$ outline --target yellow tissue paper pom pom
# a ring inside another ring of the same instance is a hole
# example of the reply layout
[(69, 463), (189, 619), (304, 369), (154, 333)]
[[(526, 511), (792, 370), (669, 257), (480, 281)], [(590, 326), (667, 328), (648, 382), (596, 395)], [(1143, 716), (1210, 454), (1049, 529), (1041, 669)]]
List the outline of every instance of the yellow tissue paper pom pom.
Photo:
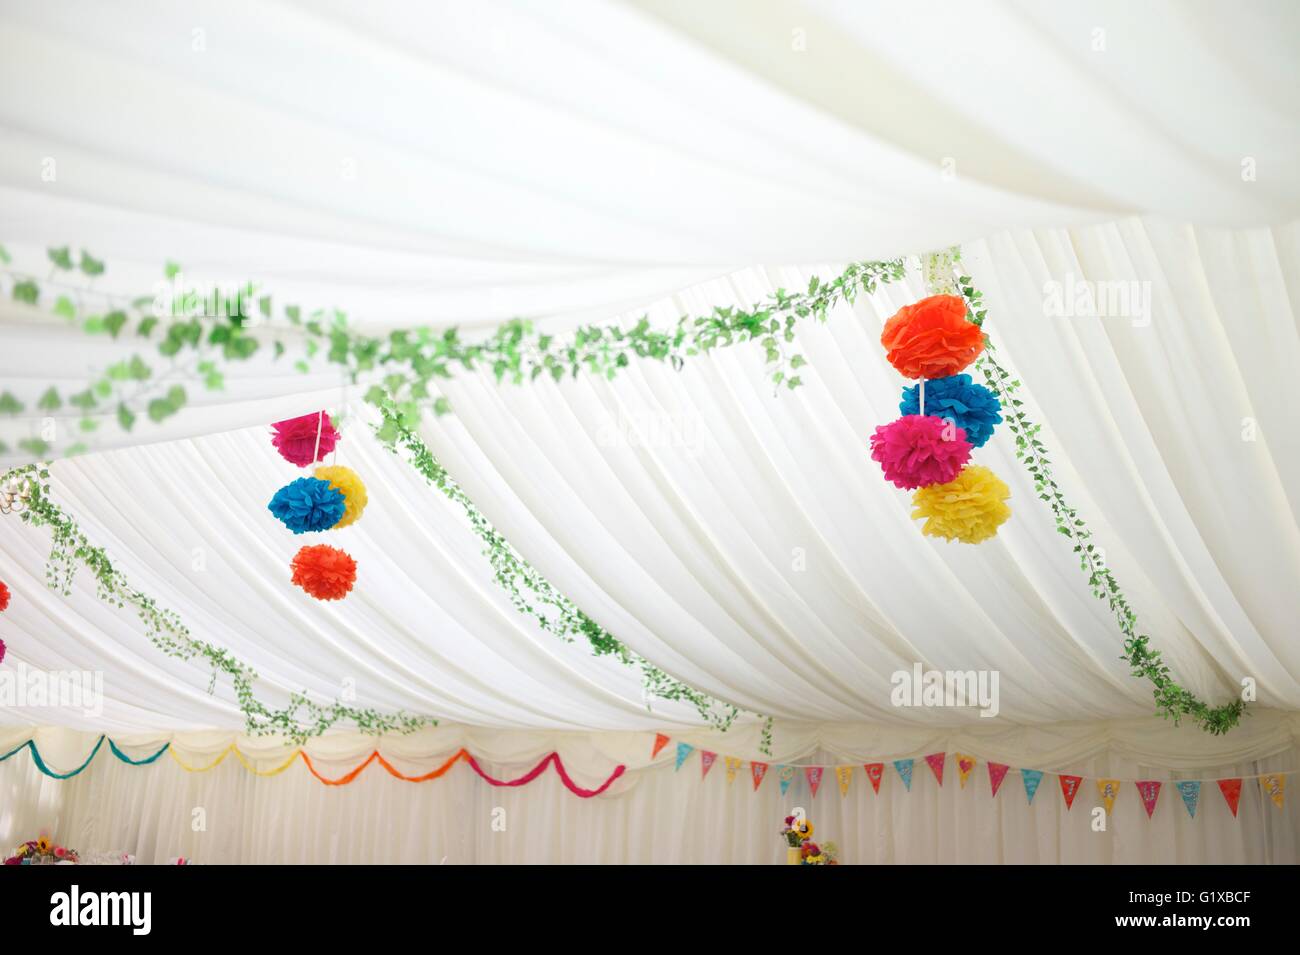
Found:
[(1009, 487), (988, 468), (969, 464), (950, 482), (920, 488), (915, 492), (913, 519), (927, 519), (922, 528), (922, 534), (970, 543), (978, 543), (995, 536), (998, 527), (1012, 515), (1005, 501), (1010, 497)]
[(352, 469), (341, 466), (332, 465), (319, 467), (314, 472), (315, 478), (326, 481), (343, 494), (345, 501), (344, 516), (330, 529), (339, 529), (355, 522), (361, 515), (368, 501), (365, 487), (359, 476)]

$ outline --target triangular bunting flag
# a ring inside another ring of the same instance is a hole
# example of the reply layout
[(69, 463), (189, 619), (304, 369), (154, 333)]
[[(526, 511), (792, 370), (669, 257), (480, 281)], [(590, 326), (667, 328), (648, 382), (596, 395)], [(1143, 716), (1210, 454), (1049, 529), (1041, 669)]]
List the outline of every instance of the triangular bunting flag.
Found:
[(842, 797), (846, 795), (850, 785), (853, 771), (853, 765), (835, 766), (836, 777)]
[(1110, 779), (1099, 779), (1097, 782), (1097, 787), (1103, 802), (1105, 809), (1108, 814), (1112, 812), (1114, 803), (1120, 787), (1120, 780)]
[(1059, 779), (1061, 790), (1067, 806), (1067, 811), (1072, 808), (1072, 804), (1082, 779), (1080, 776), (1060, 775)]
[(796, 769), (794, 766), (780, 765), (777, 769), (781, 795), (785, 795), (795, 777)]
[(1162, 785), (1160, 781), (1141, 780), (1136, 782), (1136, 786), (1149, 818), (1151, 818), (1159, 796)]
[(864, 764), (864, 770), (870, 781), (874, 791), (878, 794), (883, 771), (883, 763), (874, 763), (870, 764)]
[(959, 779), (960, 787), (964, 789), (967, 781), (976, 764), (976, 758), (958, 753), (955, 756), (956, 764), (959, 771)]
[(1286, 776), (1278, 774), (1270, 774), (1260, 778), (1260, 785), (1277, 807), (1282, 808), (1284, 801), (1284, 792)]
[(751, 772), (753, 783), (753, 787), (755, 791), (759, 788), (769, 768), (768, 764), (760, 762), (751, 762)]
[(893, 763), (907, 790), (910, 791), (912, 780), (912, 775), (914, 760), (909, 758), (904, 760), (897, 760)]
[(925, 760), (932, 770), (940, 786), (942, 787), (944, 766), (946, 754), (942, 753), (938, 753), (925, 756)]
[(996, 797), (998, 791), (1010, 767), (1006, 764), (994, 763), (991, 762), (987, 764), (990, 782), (992, 796)]
[(1044, 774), (1040, 771), (1029, 769), (1021, 769), (1020, 771), (1027, 797), (1028, 803), (1032, 805), (1033, 800), (1042, 778)]
[(675, 771), (680, 769), (684, 762), (694, 749), (693, 745), (687, 743), (679, 742), (676, 748), (676, 760)]
[(1242, 778), (1217, 780), (1219, 787), (1234, 817), (1237, 817), (1242, 784)]
[(810, 788), (813, 797), (815, 797), (821, 782), (824, 771), (824, 767), (816, 766), (809, 766), (804, 769), (806, 779)]
[(1201, 786), (1201, 781), (1179, 781), (1175, 783), (1181, 795), (1188, 812), (1191, 817), (1195, 817)]
[(656, 733), (652, 751), (651, 758), (654, 759), (658, 754), (670, 741), (669, 737), (661, 733)]
[(702, 771), (701, 778), (706, 777), (717, 757), (717, 753), (706, 751), (701, 751), (701, 767)]
[(725, 757), (726, 777), (728, 784), (733, 783), (736, 777), (737, 771), (744, 761), (736, 757), (728, 756)]

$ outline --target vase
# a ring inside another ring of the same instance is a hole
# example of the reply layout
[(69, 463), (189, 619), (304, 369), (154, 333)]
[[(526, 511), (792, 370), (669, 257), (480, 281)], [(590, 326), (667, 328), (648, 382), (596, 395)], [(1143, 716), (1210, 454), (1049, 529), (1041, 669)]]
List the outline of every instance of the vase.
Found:
[(801, 847), (789, 846), (787, 849), (787, 859), (786, 861), (788, 865), (802, 865), (802, 851)]

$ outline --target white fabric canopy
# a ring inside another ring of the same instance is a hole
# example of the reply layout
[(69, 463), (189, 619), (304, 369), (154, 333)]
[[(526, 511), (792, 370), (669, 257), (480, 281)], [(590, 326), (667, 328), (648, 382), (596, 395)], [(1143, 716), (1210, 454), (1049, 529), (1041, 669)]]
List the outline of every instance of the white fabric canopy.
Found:
[(0, 238), (13, 249), (78, 243), (114, 262), (104, 281), (138, 293), (171, 257), (199, 277), (263, 281), (288, 300), (344, 309), (369, 324), (484, 323), (515, 316), (601, 317), (751, 263), (804, 264), (920, 253), (1015, 227), (1059, 226), (1150, 211), (1197, 223), (1247, 226), (1300, 216), (1300, 97), (1291, 50), (1300, 12), (1286, 0), (1234, 4), (1107, 1), (1069, 10), (1022, 0), (973, 3), (692, 3), (687, 0), (456, 3), (236, 2), (198, 6), (156, 0), (4, 2), (0, 51)]
[[(742, 345), (691, 360), (683, 371), (636, 361), (615, 379), (498, 386), (486, 370), (445, 382), (454, 414), (424, 422), (422, 437), (509, 541), (566, 595), (640, 656), (746, 714), (726, 736), (705, 733), (693, 708), (644, 696), (636, 672), (540, 631), (501, 592), (462, 514), (371, 436), (363, 388), (323, 363), (306, 375), (262, 352), (228, 368), (224, 391), (203, 391), (183, 362), (165, 373), (190, 384), (188, 407), (161, 425), (99, 423), (91, 454), (53, 463), (53, 494), (138, 587), (259, 672), (258, 693), (277, 706), (292, 692), (439, 718), (444, 727), (381, 745), (416, 764), (471, 738), (487, 762), (515, 769), (556, 748), (591, 782), (622, 761), (630, 772), (608, 796), (561, 808), (554, 778), (500, 798), (462, 773), (442, 789), (368, 777), (333, 804), (299, 768), (263, 781), (232, 764), (185, 783), (172, 763), (135, 768), (107, 759), (55, 791), (18, 755), (0, 767), (0, 841), (56, 815), (101, 850), (134, 834), (154, 857), (202, 851), (215, 861), (392, 858), (337, 831), (354, 811), (376, 827), (442, 812), (480, 815), (504, 797), (513, 809), (602, 833), (579, 849), (561, 839), (467, 843), (436, 820), (400, 849), (410, 861), (705, 860), (694, 846), (730, 818), (722, 861), (767, 861), (775, 847), (753, 841), (782, 808), (771, 786), (755, 800), (709, 777), (696, 825), (663, 834), (689, 811), (679, 777), (646, 762), (651, 729), (757, 759), (758, 714), (777, 718), (774, 760), (868, 759), (964, 748), (982, 758), (1082, 773), (1243, 775), (1297, 769), (1300, 450), (1288, 389), (1300, 360), (1300, 97), (1292, 48), (1300, 11), (1293, 3), (1101, 2), (1075, 9), (1034, 3), (636, 2), (345, 3), (0, 2), (0, 272), (0, 387), (27, 407), (0, 420), (0, 466), (24, 462), (20, 439), (77, 427), (79, 414), (37, 408), (49, 385), (71, 395), (140, 345), (90, 336), (49, 312), (58, 293), (87, 305), (154, 293), (165, 261), (181, 263), (187, 285), (258, 283), (282, 304), (344, 309), (357, 329), (460, 325), (471, 336), (515, 316), (562, 335), (580, 322), (649, 319), (656, 326), (838, 275), (844, 262), (922, 253), (956, 244), (989, 309), (985, 329), (1023, 389), (1064, 493), (1087, 521), (1147, 634), (1181, 683), (1215, 705), (1251, 687), (1259, 697), (1244, 725), (1221, 738), (1156, 720), (1149, 685), (1130, 676), (1114, 618), (1093, 595), (1002, 429), (974, 456), (1011, 485), (1012, 520), (977, 548), (927, 539), (865, 451), (871, 429), (896, 417), (901, 381), (878, 344), (883, 321), (927, 292), (917, 272), (798, 331), (804, 388), (773, 395), (760, 348)], [(134, 616), (97, 600), (86, 573), (67, 598), (45, 586), (48, 532), (0, 516), (0, 573), (14, 597), (0, 621), (8, 669), (102, 673), (103, 708), (0, 707), (0, 740), (17, 745), (38, 726), (66, 769), (105, 731), (140, 753), (165, 739), (196, 753), (225, 745), (243, 722), (229, 686), (151, 646)], [(954, 830), (984, 834), (962, 858), (983, 861), (1298, 861), (1296, 799), (1274, 818), (1262, 797), (1199, 831), (1169, 817), (1131, 842), (1093, 840), (1056, 803), (964, 803), (954, 789), (870, 805), (863, 786), (829, 814), (861, 861), (936, 861)], [(343, 421), (338, 461), (360, 472), (371, 494), (363, 520), (326, 538), (359, 560), (358, 587), (340, 604), (315, 603), (289, 584), (288, 561), (300, 545), (265, 510), (274, 491), (300, 474), (271, 449), (268, 423), (327, 407)], [(918, 666), (999, 674), (998, 711), (892, 705), (891, 674)], [(239, 844), (167, 831), (198, 799), (237, 807)], [(45, 249), (69, 244), (108, 262), (95, 281), (51, 270)], [(310, 745), (350, 766), (372, 741), (346, 733)], [(1126, 295), (1117, 314), (1077, 314), (1079, 288)], [(8, 300), (19, 275), (43, 285), (39, 308)], [(282, 845), (253, 835), (289, 819)]]
[[(637, 362), (615, 381), (497, 387), (489, 374), (459, 376), (445, 388), (456, 413), (425, 424), (428, 443), (513, 544), (572, 599), (638, 653), (690, 684), (748, 710), (789, 720), (951, 724), (980, 720), (977, 710), (892, 706), (890, 676), (899, 669), (998, 670), (1001, 720), (1024, 724), (1150, 714), (1150, 687), (1128, 675), (1115, 622), (1094, 598), (1002, 433), (977, 454), (1011, 485), (1014, 516), (995, 540), (975, 548), (924, 539), (910, 518), (909, 496), (885, 483), (863, 449), (871, 428), (894, 417), (901, 384), (876, 341), (884, 318), (924, 293), (914, 277), (799, 333), (810, 363), (802, 390), (773, 396), (754, 350), (738, 347), (695, 360), (682, 372)], [(1300, 457), (1280, 391), (1299, 358), (1294, 316), (1282, 291), (1300, 279), (1296, 227), (1230, 233), (1136, 221), (1064, 232), (1007, 235), (966, 248), (966, 265), (988, 297), (990, 335), (1026, 390), (1064, 491), (1091, 525), (1144, 628), (1182, 682), (1209, 701), (1225, 701), (1250, 677), (1264, 707), (1300, 707), (1300, 659), (1288, 634), (1299, 609), (1300, 543), (1292, 500)], [(696, 719), (689, 709), (643, 699), (633, 672), (538, 631), (509, 606), (461, 515), (407, 466), (374, 443), (359, 411), (348, 419), (338, 460), (362, 473), (372, 492), (365, 519), (332, 537), (360, 561), (358, 590), (339, 606), (314, 603), (286, 584), (288, 561), (299, 545), (264, 509), (274, 490), (298, 474), (269, 447), (264, 410), (261, 427), (56, 462), (55, 493), (143, 589), (181, 611), (196, 633), (230, 648), (282, 692), (305, 687), (329, 699), (354, 683), (360, 704), (485, 725), (639, 729)], [(72, 726), (131, 729), (240, 725), (228, 694), (206, 695), (207, 674), (149, 647), (132, 618), (96, 601), (86, 579), (68, 601), (45, 590), (41, 565), (48, 533), (6, 524), (3, 570), (17, 596), (5, 620), (12, 658), (45, 668), (90, 667), (108, 672), (106, 713), (90, 719), (69, 713)], [(1044, 281), (1148, 281), (1151, 319), (1044, 317)], [(807, 284), (805, 271), (748, 271), (681, 294), (651, 310), (652, 321)], [(56, 373), (62, 352), (22, 349), (5, 354), (6, 377), (40, 386)], [(257, 404), (231, 405), (235, 425)]]

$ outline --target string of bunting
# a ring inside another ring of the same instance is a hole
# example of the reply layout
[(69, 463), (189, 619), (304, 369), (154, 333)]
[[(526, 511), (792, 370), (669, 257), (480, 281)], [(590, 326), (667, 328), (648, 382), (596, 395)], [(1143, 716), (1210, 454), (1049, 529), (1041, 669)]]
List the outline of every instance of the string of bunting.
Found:
[(553, 751), (544, 757), (528, 772), (514, 779), (502, 779), (489, 774), (468, 750), (461, 748), (434, 770), (418, 775), (405, 775), (375, 750), (354, 768), (341, 776), (332, 778), (322, 775), (304, 749), (297, 749), (281, 764), (271, 769), (259, 769), (233, 742), (211, 762), (202, 766), (190, 765), (184, 761), (170, 743), (166, 743), (151, 755), (141, 759), (131, 759), (107, 736), (101, 735), (83, 763), (71, 771), (62, 773), (52, 770), (41, 755), (34, 739), (27, 740), (0, 757), (0, 763), (25, 750), (29, 750), (36, 768), (49, 778), (68, 780), (86, 770), (107, 741), (112, 754), (124, 763), (135, 766), (147, 765), (155, 762), (165, 753), (169, 753), (182, 770), (196, 774), (216, 769), (232, 752), (245, 769), (257, 776), (272, 777), (281, 774), (300, 758), (312, 776), (325, 785), (340, 786), (352, 783), (367, 767), (376, 762), (393, 777), (408, 782), (426, 782), (443, 776), (459, 762), (465, 762), (475, 774), (494, 787), (519, 787), (530, 783), (552, 766), (564, 786), (578, 798), (592, 798), (605, 792), (626, 770), (625, 765), (618, 764), (602, 784), (594, 788), (586, 788), (577, 784), (568, 773), (559, 754)]
[[(1071, 808), (1084, 780), (1094, 780), (1107, 813), (1111, 812), (1123, 782), (1132, 783), (1149, 818), (1153, 815), (1165, 781), (1158, 780), (1137, 780), (1095, 777), (1016, 767), (990, 760), (986, 764), (992, 798), (996, 797), (1007, 775), (1013, 771), (1021, 775), (1027, 801), (1031, 805), (1045, 775), (1056, 775), (1067, 810)], [(772, 764), (725, 755), (723, 759), (728, 784), (733, 783), (741, 767), (748, 763), (753, 790), (757, 792), (770, 772), (776, 776), (782, 796), (786, 794), (801, 770), (812, 796), (816, 796), (827, 770), (832, 770), (842, 796), (846, 796), (859, 765), (878, 795), (885, 772), (885, 761), (858, 764), (818, 765)], [(1234, 818), (1238, 815), (1243, 780), (1257, 779), (1261, 789), (1280, 810), (1283, 806), (1287, 776), (1297, 771), (1289, 770), (1228, 778), (1175, 780), (1171, 783), (1177, 790), (1189, 815), (1195, 818), (1203, 782), (1216, 782)], [(964, 789), (979, 761), (976, 757), (954, 752), (960, 787)], [(890, 761), (906, 791), (912, 791), (915, 758)], [(943, 785), (948, 753), (925, 754), (922, 759), (932, 772), (939, 786)], [(675, 750), (675, 771), (679, 771), (698, 747), (678, 740)], [(719, 753), (700, 749), (701, 779), (706, 778), (718, 759)], [(655, 735), (651, 755), (654, 760), (673, 740), (662, 733)]]

